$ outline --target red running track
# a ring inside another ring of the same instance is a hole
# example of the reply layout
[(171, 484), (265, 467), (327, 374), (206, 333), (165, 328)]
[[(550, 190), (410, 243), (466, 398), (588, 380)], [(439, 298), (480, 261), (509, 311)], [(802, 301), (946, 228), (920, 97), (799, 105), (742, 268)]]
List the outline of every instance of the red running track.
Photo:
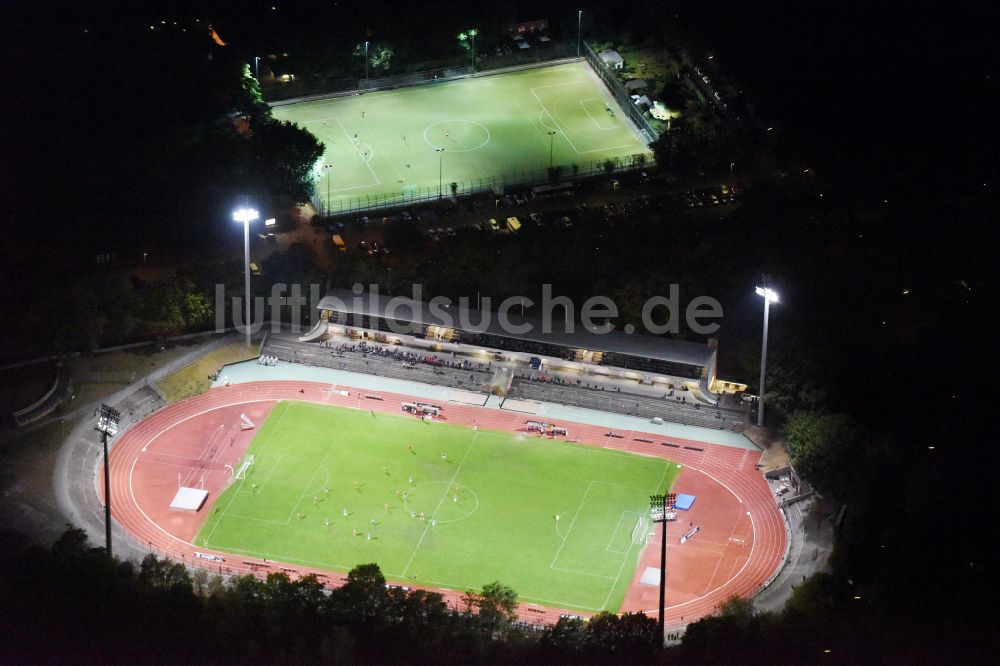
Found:
[[(400, 394), (341, 387), (349, 397), (328, 390), (330, 385), (311, 382), (271, 381), (220, 387), (152, 414), (121, 435), (112, 449), (110, 463), (114, 517), (136, 541), (175, 559), (220, 573), (265, 575), (271, 571), (284, 571), (291, 576), (315, 574), (332, 587), (343, 583), (344, 574), (194, 548), (190, 542), (208, 515), (209, 508), (231, 477), (230, 469), (248, 447), (255, 431), (240, 431), (241, 413), (261, 424), (277, 400), (296, 400), (358, 408), (399, 415), (399, 403), (422, 399)], [(785, 553), (786, 535), (783, 520), (764, 478), (754, 467), (761, 457), (758, 452), (634, 431), (621, 431), (622, 439), (606, 437), (607, 428), (558, 420), (556, 424), (566, 427), (573, 441), (669, 459), (684, 466), (673, 490), (698, 496), (694, 506), (668, 526), (666, 625), (679, 626), (709, 614), (727, 597), (752, 595), (777, 570)], [(525, 432), (525, 421), (538, 416), (446, 401), (440, 420), (502, 431)], [(660, 532), (658, 528), (644, 552), (620, 611), (643, 611), (656, 616), (659, 587), (638, 582), (646, 566), (659, 567)], [(202, 483), (209, 492), (208, 504), (198, 512), (175, 511), (168, 507), (179, 484), (196, 486)], [(553, 623), (567, 610), (522, 603), (518, 613), (524, 621)], [(459, 608), (461, 591), (430, 588), (443, 594), (449, 605)], [(678, 538), (695, 525), (702, 529), (683, 545)], [(196, 557), (195, 552), (226, 558), (222, 563)], [(366, 395), (378, 395), (383, 401), (368, 399)]]

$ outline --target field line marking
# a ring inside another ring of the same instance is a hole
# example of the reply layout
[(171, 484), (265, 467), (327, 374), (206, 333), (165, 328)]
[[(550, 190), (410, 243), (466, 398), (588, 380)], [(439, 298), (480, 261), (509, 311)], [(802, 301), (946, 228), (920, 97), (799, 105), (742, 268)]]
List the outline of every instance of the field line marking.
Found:
[(604, 579), (609, 580), (615, 580), (615, 578), (608, 576), (603, 575), (590, 572), (573, 569), (558, 567), (549, 567), (555, 570), (560, 571), (586, 576)]
[(628, 148), (632, 146), (632, 144), (625, 144), (623, 145), (597, 148), (583, 151), (577, 151), (581, 155), (590, 153)]
[[(358, 149), (346, 128), (341, 120), (337, 118), (337, 122), (341, 127), (349, 144), (354, 146), (356, 152), (358, 157), (367, 167), (374, 177), (376, 182), (372, 185), (359, 186), (362, 187), (381, 186), (382, 185), (381, 181), (376, 173), (369, 163)], [(351, 189), (358, 189), (356, 186)]]
[(714, 579), (728, 550), (732, 547), (731, 539), (742, 518), (745, 514), (741, 510), (733, 524), (730, 534), (725, 546), (719, 551), (717, 564), (711, 576), (706, 584), (706, 589)]
[(555, 555), (550, 565), (551, 569), (555, 564), (575, 524), (576, 520), (582, 511), (590, 491), (593, 486), (594, 481), (591, 480), (583, 497), (580, 504), (580, 507), (575, 514), (567, 531), (566, 537), (564, 537), (560, 546), (557, 550)]
[(572, 140), (561, 125), (556, 115), (549, 111), (535, 91), (535, 88), (531, 88), (531, 93), (542, 107), (548, 114), (551, 119), (555, 122), (557, 127), (563, 136), (578, 155), (584, 154), (578, 150)]
[[(219, 516), (208, 535), (206, 535), (203, 541), (203, 545), (207, 547), (209, 545), (210, 539), (224, 518), (226, 513), (242, 489), (246, 479), (241, 479), (235, 492), (233, 492), (228, 503)], [(270, 442), (274, 434), (278, 429), (289, 409), (288, 403), (284, 403), (284, 408), (279, 416), (278, 420), (274, 427), (269, 431), (267, 437), (256, 454), (258, 458), (262, 455), (264, 450)], [(284, 455), (280, 454), (268, 474), (267, 479), (269, 479), (271, 474)], [(280, 402), (276, 404), (275, 409), (283, 403)]]
[[(458, 467), (446, 487), (440, 498), (437, 506), (431, 514), (434, 517), (448, 495), (448, 492), (457, 478), (478, 436), (478, 430), (473, 436)], [(411, 565), (414, 558), (426, 535), (430, 528), (430, 523), (426, 521), (425, 528), (408, 561), (402, 572), (402, 578), (405, 578), (406, 573)]]
[(288, 518), (285, 523), (286, 525), (290, 524), (291, 518), (298, 510), (300, 504), (309, 492), (309, 489), (312, 485), (314, 479), (319, 470), (326, 461), (327, 455), (324, 456), (319, 466), (317, 465), (309, 479), (304, 490), (292, 508)]
[(370, 132), (375, 142), (379, 149), (383, 154), (385, 161), (389, 163), (397, 178), (402, 178), (401, 172), (398, 170), (389, 158), (389, 154), (382, 146), (375, 132), (370, 127), (366, 118), (362, 117), (362, 122), (366, 128), (366, 131)]
[[(545, 137), (538, 128), (528, 113), (512, 91), (508, 89), (508, 94), (521, 111), (525, 119), (534, 130), (544, 146), (546, 142)], [(543, 104), (542, 111), (547, 112)]]
[(619, 125), (613, 122), (610, 127), (602, 127), (595, 117), (589, 111), (584, 103), (586, 101), (596, 100), (601, 101), (601, 99), (596, 97), (590, 98), (583, 98), (577, 101), (588, 116), (592, 120), (599, 131), (608, 131), (613, 130), (619, 127)]
[(610, 600), (610, 597), (614, 591), (617, 585), (624, 567), (628, 560), (628, 558), (634, 546), (631, 546), (622, 557), (622, 562), (617, 575), (609, 590), (602, 608), (606, 609)]
[[(233, 493), (228, 503), (219, 516), (210, 533), (205, 538), (203, 544), (207, 547), (209, 544), (209, 540), (226, 515), (229, 509), (238, 495), (242, 492), (246, 479), (239, 480), (239, 485)], [(283, 458), (285, 454), (279, 454), (274, 464), (269, 471), (263, 482), (258, 486), (262, 489), (269, 479), (274, 470)]]
[[(611, 538), (610, 538), (605, 550), (611, 552), (610, 548), (619, 527), (624, 516), (626, 512), (623, 510), (615, 527), (612, 531)], [(618, 552), (617, 550), (613, 552)]]
[(608, 552), (619, 554), (627, 553), (628, 551), (623, 551), (612, 549), (611, 546), (623, 519), (626, 514), (641, 517), (644, 515), (640, 512), (627, 510), (623, 510), (621, 514), (614, 530), (613, 531), (605, 550)]
[[(697, 601), (719, 590), (720, 590), (740, 575), (753, 560), (753, 553), (757, 546), (756, 530), (752, 513), (748, 517), (750, 521), (752, 542), (750, 552), (746, 557), (746, 560), (741, 568), (726, 581), (699, 597), (667, 607), (671, 609), (680, 607)], [(740, 496), (725, 483), (705, 470), (688, 464), (689, 468), (704, 474), (725, 488), (743, 505), (744, 503)], [(659, 612), (658, 611), (645, 611), (648, 612)]]
[(540, 86), (534, 86), (530, 89), (532, 90), (550, 88), (563, 86), (570, 85), (574, 85), (580, 83), (584, 83), (587, 81), (584, 79), (579, 79), (574, 81), (570, 81), (553, 84), (549, 84)]

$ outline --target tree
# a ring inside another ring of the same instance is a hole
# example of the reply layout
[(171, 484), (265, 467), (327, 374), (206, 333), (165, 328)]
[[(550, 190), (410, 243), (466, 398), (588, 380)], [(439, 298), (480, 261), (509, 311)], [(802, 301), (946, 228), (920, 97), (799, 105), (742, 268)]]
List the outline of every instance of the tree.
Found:
[(253, 121), (258, 121), (270, 117), (270, 108), (263, 99), (262, 92), (258, 81), (252, 74), (249, 64), (244, 64), (241, 73), (237, 90), (233, 96), (232, 103), (236, 111)]
[(358, 565), (349, 572), (347, 583), (332, 594), (330, 600), (350, 619), (363, 622), (368, 624), (380, 619), (388, 600), (384, 577), (378, 565), (374, 563)]
[(547, 628), (541, 640), (541, 645), (550, 649), (563, 656), (581, 652), (586, 647), (588, 635), (586, 625), (582, 619), (574, 617), (561, 617), (557, 623)]
[(387, 72), (390, 68), (391, 62), (394, 52), (392, 48), (385, 45), (380, 44), (375, 46), (374, 53), (371, 55), (370, 60), (372, 67), (376, 69), (382, 69), (383, 72)]
[(791, 456), (792, 463), (800, 474), (809, 480), (820, 493), (828, 493), (839, 499), (846, 499), (854, 475), (852, 471), (856, 465), (855, 457), (861, 454), (860, 447), (863, 435), (860, 426), (851, 416), (844, 414), (831, 414), (800, 410), (792, 414), (784, 430), (784, 440)]
[(494, 632), (501, 632), (517, 619), (517, 592), (497, 580), (484, 586), (480, 592), (468, 592), (463, 598), (470, 607), (477, 610), (480, 624), (485, 628)]
[(290, 122), (268, 119), (255, 124), (253, 140), (261, 182), (266, 183), (273, 194), (289, 196), (296, 201), (306, 201), (314, 192), (315, 188), (314, 167), (325, 151), (324, 145), (312, 134)]
[(599, 651), (622, 653), (639, 653), (653, 650), (659, 643), (656, 621), (642, 613), (626, 613), (620, 616), (610, 612), (604, 611), (591, 618), (587, 625), (587, 638), (588, 646)]

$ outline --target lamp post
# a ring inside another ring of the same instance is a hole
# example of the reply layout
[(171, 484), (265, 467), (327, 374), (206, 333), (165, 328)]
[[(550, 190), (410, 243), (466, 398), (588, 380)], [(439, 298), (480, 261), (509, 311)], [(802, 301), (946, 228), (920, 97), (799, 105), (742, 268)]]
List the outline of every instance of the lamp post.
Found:
[(650, 509), (653, 522), (661, 524), (660, 574), (659, 603), (658, 632), (661, 641), (661, 645), (665, 643), (665, 569), (667, 512), (668, 496), (664, 494), (650, 495)]
[(368, 53), (369, 41), (365, 41), (365, 81), (368, 82)]
[(756, 294), (763, 297), (764, 301), (763, 335), (762, 344), (760, 382), (758, 402), (758, 411), (757, 426), (762, 428), (764, 419), (764, 402), (768, 331), (769, 313), (769, 307), (772, 302), (779, 302), (778, 294), (773, 290), (766, 286), (768, 281), (765, 277), (765, 287), (755, 287)]
[(328, 164), (324, 164), (324, 169), (326, 170), (327, 190), (327, 197), (326, 214), (330, 215), (331, 196), (330, 193), (330, 176), (332, 165)]
[(439, 154), (439, 199), (443, 198), (442, 182), (443, 166), (443, 152), (445, 152), (445, 148), (438, 148), (434, 150)]
[(550, 163), (549, 168), (551, 169), (553, 166), (553, 147), (554, 137), (558, 132), (554, 130), (550, 130), (547, 132), (550, 137)]
[(577, 57), (580, 57), (581, 39), (582, 14), (582, 10), (578, 10), (578, 36), (577, 53)]
[(474, 28), (467, 31), (469, 36), (471, 40), (471, 66), (474, 73), (475, 70), (475, 37), (478, 33), (477, 29)]
[(244, 227), (245, 285), (245, 322), (244, 320), (247, 347), (251, 345), (250, 304), (250, 283), (249, 238), (249, 223), (259, 217), (258, 211), (249, 207), (239, 207), (233, 214), (234, 221), (241, 222)]
[(117, 435), (120, 418), (120, 412), (103, 403), (100, 408), (100, 413), (97, 428), (102, 434), (102, 439), (104, 458), (104, 490), (106, 533), (106, 551), (108, 558), (112, 559), (111, 510), (111, 498), (108, 453), (108, 438)]
[(255, 77), (258, 81), (259, 83), (259, 63), (260, 57), (258, 56), (254, 56), (255, 70)]

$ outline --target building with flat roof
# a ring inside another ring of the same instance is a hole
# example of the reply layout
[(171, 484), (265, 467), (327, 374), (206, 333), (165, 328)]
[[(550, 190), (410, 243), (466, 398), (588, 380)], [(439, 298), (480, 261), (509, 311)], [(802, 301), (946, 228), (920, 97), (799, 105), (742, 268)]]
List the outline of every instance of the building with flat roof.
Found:
[(321, 312), (321, 323), (301, 340), (314, 340), (331, 335), (385, 344), (398, 344), (435, 351), (461, 351), (465, 353), (503, 353), (507, 359), (546, 365), (551, 370), (569, 370), (635, 380), (641, 383), (674, 384), (677, 379), (694, 380), (706, 391), (718, 390), (716, 379), (717, 343), (713, 338), (706, 342), (684, 341), (649, 335), (631, 334), (616, 330), (604, 333), (589, 330), (580, 323), (561, 315), (548, 322), (507, 313), (505, 319), (496, 313), (438, 303), (366, 293), (359, 295), (348, 289), (338, 289), (329, 292), (316, 306)]

